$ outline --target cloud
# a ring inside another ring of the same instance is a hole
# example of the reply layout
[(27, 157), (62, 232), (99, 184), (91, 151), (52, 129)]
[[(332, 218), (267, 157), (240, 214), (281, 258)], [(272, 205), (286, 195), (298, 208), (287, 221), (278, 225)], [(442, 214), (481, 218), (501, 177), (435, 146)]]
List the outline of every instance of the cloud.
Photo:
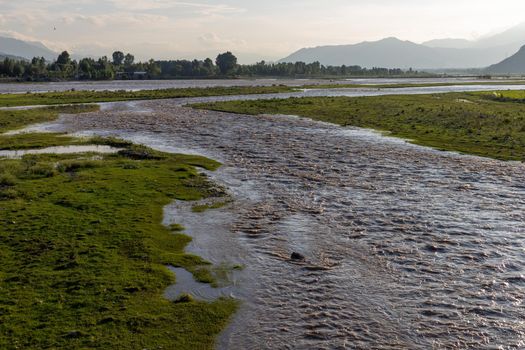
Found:
[(199, 41), (207, 48), (216, 48), (225, 50), (226, 49), (238, 49), (247, 47), (247, 42), (241, 39), (227, 38), (223, 38), (215, 33), (207, 33), (200, 36)]
[(115, 14), (95, 15), (90, 16), (82, 15), (76, 15), (64, 16), (60, 18), (60, 22), (66, 25), (80, 25), (85, 24), (100, 27), (105, 27), (107, 26), (111, 27), (127, 25), (134, 26), (138, 26), (165, 23), (169, 22), (169, 18), (165, 16), (146, 14), (138, 14), (119, 13)]
[(0, 36), (8, 37), (20, 40), (27, 41), (38, 41), (38, 39), (34, 37), (27, 35), (11, 30), (0, 30)]
[(240, 13), (245, 12), (245, 9), (225, 4), (211, 4), (180, 1), (158, 0), (140, 1), (142, 0), (111, 0), (110, 2), (117, 8), (121, 10), (132, 11), (146, 11), (164, 9), (162, 10), (173, 9), (189, 9), (196, 15), (203, 15), (207, 16), (218, 15), (222, 15), (234, 13)]

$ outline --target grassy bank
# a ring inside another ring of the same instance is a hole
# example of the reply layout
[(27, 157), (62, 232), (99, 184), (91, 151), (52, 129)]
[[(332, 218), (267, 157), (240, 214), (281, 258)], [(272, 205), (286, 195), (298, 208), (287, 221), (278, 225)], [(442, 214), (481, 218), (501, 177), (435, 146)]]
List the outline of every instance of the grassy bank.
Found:
[(448, 83), (411, 83), (389, 84), (317, 84), (294, 87), (281, 85), (265, 86), (190, 88), (165, 89), (134, 91), (74, 91), (16, 94), (0, 94), (0, 107), (12, 107), (21, 106), (75, 104), (140, 100), (146, 100), (176, 98), (202, 97), (236, 95), (264, 94), (297, 92), (301, 89), (319, 89), (352, 88), (388, 89), (405, 88), (430, 87), (482, 85), (502, 85), (525, 84), (525, 81), (496, 81), (492, 82), (470, 82)]
[[(220, 164), (202, 157), (165, 154), (143, 147), (111, 139), (94, 139), (91, 143), (114, 145), (125, 149), (117, 154), (94, 157), (90, 154), (74, 155), (43, 155), (0, 160), (0, 213), (2, 229), (0, 237), (0, 349), (40, 349), (49, 348), (72, 349), (89, 348), (112, 349), (211, 349), (216, 335), (221, 331), (236, 308), (236, 301), (222, 298), (212, 303), (188, 300), (176, 303), (163, 299), (162, 292), (175, 280), (166, 265), (184, 267), (201, 281), (214, 282), (213, 268), (199, 257), (183, 252), (191, 238), (181, 233), (181, 227), (167, 228), (161, 224), (163, 206), (174, 199), (191, 200), (221, 196), (222, 190), (215, 187), (195, 167), (215, 170)], [(55, 108), (35, 111), (0, 112), (0, 131), (17, 128), (32, 123), (54, 119), (63, 109)], [(46, 145), (77, 141), (60, 135), (49, 135), (45, 140), (36, 134), (35, 139)], [(17, 148), (17, 140), (9, 140), (10, 147)], [(0, 136), (0, 146), (7, 143), (5, 136)], [(76, 111), (82, 111), (84, 107), (77, 107)]]
[(510, 90), (506, 91), (486, 92), (477, 93), (477, 95), (483, 96), (488, 99), (491, 99), (495, 101), (504, 102), (510, 102), (525, 103), (525, 90)]
[(235, 95), (261, 94), (291, 92), (297, 89), (288, 86), (276, 85), (277, 86), (231, 87), (189, 88), (133, 91), (73, 91), (57, 92), (14, 94), (0, 94), (0, 107), (26, 106), (35, 105), (47, 105), (70, 104), (121, 101), (136, 100), (145, 100), (175, 98), (202, 97), (212, 96)]
[(263, 113), (296, 115), (346, 126), (356, 126), (390, 132), (394, 136), (410, 139), (415, 143), (440, 149), (455, 151), (506, 160), (525, 160), (525, 104), (509, 102), (502, 102), (491, 97), (494, 93), (486, 94), (449, 93), (449, 94), (386, 96), (347, 98), (349, 97), (325, 98), (296, 98), (281, 100), (238, 101), (198, 104), (193, 106), (199, 108), (254, 115)]

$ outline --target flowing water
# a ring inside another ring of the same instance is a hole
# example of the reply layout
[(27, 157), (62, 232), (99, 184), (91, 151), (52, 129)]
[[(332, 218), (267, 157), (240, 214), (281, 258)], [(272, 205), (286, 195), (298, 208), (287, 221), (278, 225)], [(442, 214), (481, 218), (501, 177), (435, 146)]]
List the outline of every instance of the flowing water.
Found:
[[(117, 104), (107, 105), (102, 112), (62, 117), (58, 122), (47, 126), (47, 130), (116, 135), (166, 151), (202, 154), (220, 160), (225, 165), (210, 177), (228, 188), (235, 201), (225, 208), (201, 214), (192, 213), (175, 203), (165, 209), (167, 223), (182, 222), (195, 240), (188, 249), (218, 264), (240, 264), (246, 266), (220, 294), (238, 297), (245, 302), (231, 325), (219, 339), (218, 349), (409, 349), (450, 348), (501, 349), (525, 347), (525, 212), (525, 166), (521, 163), (500, 161), (439, 151), (414, 145), (367, 130), (341, 127), (291, 116), (248, 116), (190, 109), (182, 106), (188, 99), (140, 102), (135, 105)], [(298, 252), (306, 256), (306, 261), (291, 261), (291, 252)], [(216, 297), (204, 291), (203, 298)]]

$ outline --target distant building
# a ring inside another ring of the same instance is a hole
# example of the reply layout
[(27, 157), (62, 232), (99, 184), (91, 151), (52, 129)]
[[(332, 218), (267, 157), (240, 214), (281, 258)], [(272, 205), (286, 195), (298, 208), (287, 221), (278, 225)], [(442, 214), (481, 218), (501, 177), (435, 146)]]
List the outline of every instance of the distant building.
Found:
[(135, 72), (117, 72), (115, 76), (116, 79), (127, 80), (143, 80), (149, 78), (149, 76), (147, 72), (143, 71), (139, 71)]
[(148, 77), (148, 73), (144, 71), (140, 71), (138, 72), (133, 72), (133, 79), (137, 80), (138, 79), (144, 79)]

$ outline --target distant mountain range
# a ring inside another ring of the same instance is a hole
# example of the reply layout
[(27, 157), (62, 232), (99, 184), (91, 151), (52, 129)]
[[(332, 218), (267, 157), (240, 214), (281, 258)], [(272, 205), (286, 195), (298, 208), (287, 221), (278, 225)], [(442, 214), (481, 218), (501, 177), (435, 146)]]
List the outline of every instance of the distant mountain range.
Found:
[(486, 70), (490, 73), (495, 74), (525, 74), (525, 46), (523, 46), (517, 53), (510, 57), (497, 64), (491, 66)]
[(501, 33), (474, 41), (462, 39), (438, 39), (419, 44), (413, 42), (400, 40), (396, 38), (389, 38), (372, 42), (366, 42), (350, 45), (321, 46), (313, 48), (304, 48), (279, 61), (282, 62), (292, 62), (301, 61), (309, 63), (318, 61), (325, 65), (357, 65), (370, 68), (374, 67), (426, 69), (479, 68), (484, 68), (496, 62), (500, 62), (514, 53), (525, 44), (525, 23)]
[(55, 59), (59, 55), (55, 52), (54, 52), (39, 42), (28, 42), (12, 38), (4, 37), (0, 37), (0, 56), (7, 56), (12, 57), (23, 58), (29, 60), (35, 57), (43, 57), (47, 60), (51, 60)]
[(0, 60), (5, 60), (3, 59), (7, 58), (20, 61), (28, 60), (26, 58), (18, 56), (14, 56), (14, 55), (7, 54), (0, 52)]

